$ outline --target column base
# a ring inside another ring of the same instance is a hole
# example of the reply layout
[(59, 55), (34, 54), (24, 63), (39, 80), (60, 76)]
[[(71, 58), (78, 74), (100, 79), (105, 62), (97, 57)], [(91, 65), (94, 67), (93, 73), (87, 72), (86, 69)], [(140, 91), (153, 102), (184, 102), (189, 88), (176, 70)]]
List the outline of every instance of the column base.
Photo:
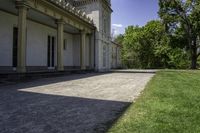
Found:
[(81, 66), (81, 70), (86, 70), (86, 66)]
[(26, 73), (26, 67), (17, 67), (17, 72), (20, 73)]
[(57, 71), (64, 71), (64, 67), (59, 67), (58, 66)]

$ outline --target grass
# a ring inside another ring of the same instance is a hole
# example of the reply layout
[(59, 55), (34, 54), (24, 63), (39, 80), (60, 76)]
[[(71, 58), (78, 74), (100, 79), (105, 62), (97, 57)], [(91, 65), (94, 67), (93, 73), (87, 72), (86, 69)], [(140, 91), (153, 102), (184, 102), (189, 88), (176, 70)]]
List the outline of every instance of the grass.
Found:
[(112, 127), (108, 132), (111, 133), (200, 133), (200, 71), (161, 71), (147, 84), (146, 88), (139, 98), (129, 108), (123, 115)]

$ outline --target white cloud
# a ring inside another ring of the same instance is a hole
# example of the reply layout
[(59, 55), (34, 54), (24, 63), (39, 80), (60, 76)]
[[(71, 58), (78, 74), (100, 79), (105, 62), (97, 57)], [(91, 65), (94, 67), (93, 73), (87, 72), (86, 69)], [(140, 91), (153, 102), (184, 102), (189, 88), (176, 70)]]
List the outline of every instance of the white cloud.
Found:
[(118, 30), (114, 29), (113, 31), (113, 35), (116, 36), (119, 34)]
[(112, 24), (113, 27), (122, 28), (124, 26), (121, 24)]
[(123, 25), (121, 24), (112, 24), (112, 33), (111, 31), (112, 35), (112, 38), (114, 38), (119, 35), (121, 30), (123, 27)]
[(111, 37), (114, 38), (120, 34), (118, 30), (113, 28), (112, 30), (112, 34)]

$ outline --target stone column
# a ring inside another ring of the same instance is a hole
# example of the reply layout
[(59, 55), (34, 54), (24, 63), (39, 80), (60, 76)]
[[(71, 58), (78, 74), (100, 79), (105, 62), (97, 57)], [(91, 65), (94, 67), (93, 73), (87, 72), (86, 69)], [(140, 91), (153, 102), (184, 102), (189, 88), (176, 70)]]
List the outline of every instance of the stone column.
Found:
[(62, 20), (58, 20), (56, 21), (57, 25), (57, 70), (60, 71), (64, 71), (64, 65), (63, 61), (64, 63), (63, 52), (64, 34), (64, 21)]
[(90, 69), (94, 69), (94, 57), (95, 59), (94, 51), (94, 47), (95, 43), (94, 40), (95, 42), (94, 38), (95, 40), (94, 36), (94, 32), (92, 32), (89, 36), (89, 43), (90, 41), (89, 46), (89, 59)]
[(92, 34), (89, 34), (89, 66), (91, 70), (92, 67)]
[(86, 70), (86, 62), (85, 58), (86, 54), (85, 55), (86, 45), (86, 32), (85, 31), (81, 31), (81, 37), (80, 52), (80, 60), (81, 70)]
[(27, 14), (28, 6), (23, 2), (17, 2), (16, 5), (18, 9), (18, 42), (17, 51), (18, 49), (17, 54), (17, 72), (21, 73), (25, 73), (26, 71), (26, 40), (27, 18)]

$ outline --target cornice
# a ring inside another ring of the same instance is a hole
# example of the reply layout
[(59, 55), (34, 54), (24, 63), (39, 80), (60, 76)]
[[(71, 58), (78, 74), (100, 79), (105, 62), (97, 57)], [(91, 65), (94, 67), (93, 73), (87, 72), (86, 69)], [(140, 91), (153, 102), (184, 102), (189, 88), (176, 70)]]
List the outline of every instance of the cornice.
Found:
[(95, 2), (100, 2), (106, 5), (111, 12), (113, 12), (112, 8), (111, 10), (111, 5), (110, 0), (78, 0), (73, 2), (75, 3), (73, 5), (76, 7), (85, 5)]
[(86, 13), (78, 9), (72, 5), (68, 2), (64, 0), (47, 0), (50, 2), (57, 6), (58, 6), (63, 9), (71, 13), (87, 22), (94, 25), (93, 20), (89, 17), (86, 15)]

